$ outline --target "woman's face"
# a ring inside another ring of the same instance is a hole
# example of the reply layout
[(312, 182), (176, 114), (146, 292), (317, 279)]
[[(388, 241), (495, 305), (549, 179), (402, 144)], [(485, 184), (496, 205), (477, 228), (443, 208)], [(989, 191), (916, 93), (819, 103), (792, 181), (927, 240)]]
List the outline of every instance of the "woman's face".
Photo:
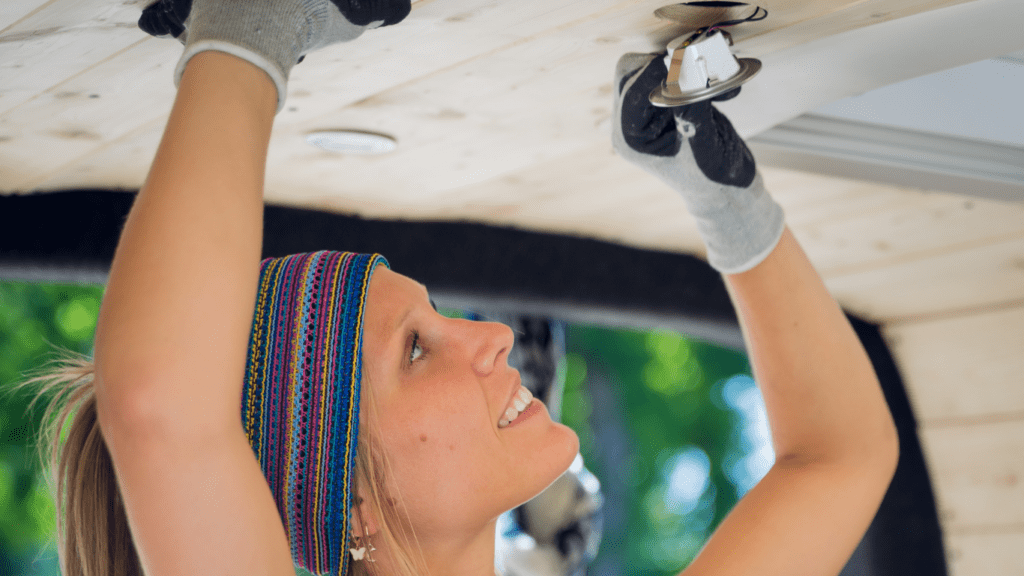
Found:
[(389, 483), (397, 489), (407, 507), (413, 527), (422, 535), (472, 531), (538, 494), (569, 467), (579, 448), (578, 438), (570, 428), (552, 421), (544, 404), (534, 399), (540, 410), (528, 411), (512, 425), (499, 427), (499, 422), (521, 388), (519, 373), (506, 362), (515, 339), (512, 330), (503, 324), (446, 318), (435, 310), (423, 285), (382, 266), (376, 269), (370, 282), (364, 316), (363, 359), (364, 386), (372, 387), (376, 413), (364, 403), (363, 415), (380, 438), (391, 465)]

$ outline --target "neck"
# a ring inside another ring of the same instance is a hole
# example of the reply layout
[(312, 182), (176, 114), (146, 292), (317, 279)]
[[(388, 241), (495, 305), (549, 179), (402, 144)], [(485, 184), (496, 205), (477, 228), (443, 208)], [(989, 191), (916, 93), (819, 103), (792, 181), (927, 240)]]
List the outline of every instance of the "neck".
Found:
[(430, 576), (492, 576), (496, 573), (494, 567), (495, 555), (495, 537), (496, 521), (491, 521), (478, 531), (441, 542), (424, 543), (424, 549)]
[[(494, 576), (496, 573), (494, 565), (495, 559), (495, 540), (496, 520), (488, 523), (478, 531), (441, 539), (429, 539), (419, 538), (427, 570), (426, 576)], [(394, 574), (389, 557), (385, 554), (378, 554), (376, 568), (382, 574)]]

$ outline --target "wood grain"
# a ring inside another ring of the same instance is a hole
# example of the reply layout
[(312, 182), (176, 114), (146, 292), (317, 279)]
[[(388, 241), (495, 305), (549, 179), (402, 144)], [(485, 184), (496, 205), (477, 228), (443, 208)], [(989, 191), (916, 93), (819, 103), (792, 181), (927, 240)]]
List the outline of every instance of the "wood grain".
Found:
[(933, 428), (925, 426), (919, 432), (936, 493), (940, 517), (945, 531), (979, 535), (1019, 530), (1024, 524), (1024, 458), (1024, 419), (1014, 421), (970, 426)]
[(2, 8), (0, 8), (0, 36), (6, 33), (8, 28), (14, 25), (34, 11), (43, 9), (48, 2), (53, 0), (5, 0)]
[(1024, 527), (1012, 531), (964, 535), (960, 534), (946, 534), (946, 542), (949, 576), (966, 576), (987, 575), (1012, 576), (1024, 573), (1024, 554), (1020, 554), (1024, 547)]
[(1024, 304), (1018, 307), (978, 314), (888, 326), (884, 332), (899, 366), (913, 404), (918, 421), (923, 425), (947, 426), (1004, 417), (1024, 417), (1024, 315)]
[(991, 307), (1020, 302), (1024, 296), (1024, 235), (1013, 235), (1008, 238), (991, 242), (987, 241), (942, 253), (848, 274), (825, 276), (828, 286), (841, 302), (853, 311), (880, 322), (912, 320), (977, 308)]

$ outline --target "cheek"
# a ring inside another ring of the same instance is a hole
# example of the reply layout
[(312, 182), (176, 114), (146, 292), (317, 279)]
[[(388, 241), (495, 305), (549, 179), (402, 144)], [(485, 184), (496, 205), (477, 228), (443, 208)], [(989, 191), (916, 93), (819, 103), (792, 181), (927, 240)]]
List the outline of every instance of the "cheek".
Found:
[(424, 399), (389, 411), (384, 441), (391, 457), (395, 482), (407, 502), (416, 508), (446, 506), (449, 499), (465, 498), (467, 493), (487, 483), (489, 471), (496, 468), (490, 460), (495, 456), (494, 436), (487, 422), (484, 408), (464, 398), (459, 402), (440, 394), (434, 394), (430, 400)]

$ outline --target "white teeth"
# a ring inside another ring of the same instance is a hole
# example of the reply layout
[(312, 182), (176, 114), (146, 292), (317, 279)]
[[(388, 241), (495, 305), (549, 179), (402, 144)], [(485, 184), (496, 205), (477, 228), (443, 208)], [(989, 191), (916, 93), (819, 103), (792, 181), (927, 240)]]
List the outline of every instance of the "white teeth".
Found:
[(498, 428), (503, 428), (507, 426), (514, 420), (532, 403), (533, 397), (532, 393), (526, 388), (522, 387), (515, 398), (513, 398), (512, 405), (506, 409), (498, 423)]

